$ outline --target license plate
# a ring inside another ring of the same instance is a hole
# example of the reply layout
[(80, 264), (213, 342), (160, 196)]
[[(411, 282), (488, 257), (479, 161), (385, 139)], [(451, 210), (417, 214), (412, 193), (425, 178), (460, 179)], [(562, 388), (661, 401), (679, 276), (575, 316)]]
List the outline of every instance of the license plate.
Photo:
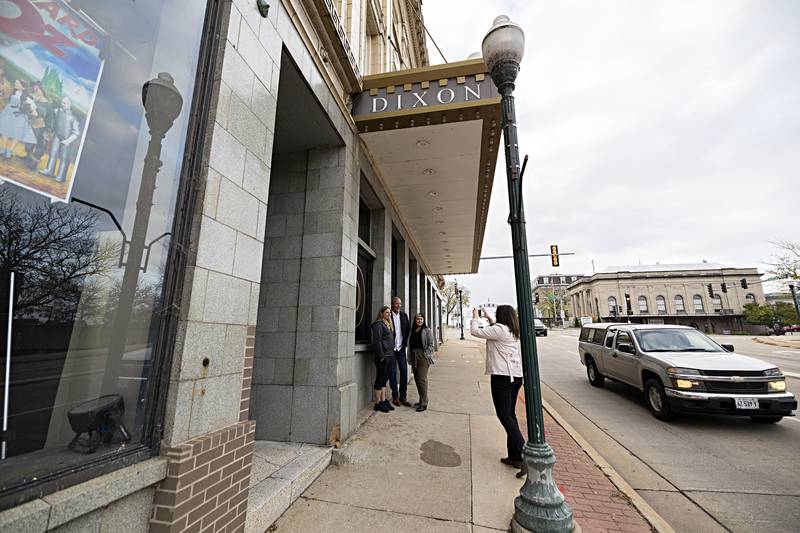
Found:
[(735, 402), (735, 407), (738, 409), (759, 409), (759, 403), (757, 399), (747, 398), (734, 398)]

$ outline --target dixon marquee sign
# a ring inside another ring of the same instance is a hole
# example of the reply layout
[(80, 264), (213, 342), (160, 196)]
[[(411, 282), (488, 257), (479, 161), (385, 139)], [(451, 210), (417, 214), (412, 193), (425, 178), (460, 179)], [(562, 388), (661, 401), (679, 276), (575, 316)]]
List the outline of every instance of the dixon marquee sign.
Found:
[(352, 115), (356, 120), (370, 118), (379, 115), (405, 114), (409, 112), (420, 113), (435, 111), (444, 106), (450, 107), (459, 106), (467, 107), (485, 104), (487, 100), (499, 98), (498, 92), (490, 78), (483, 74), (478, 74), (431, 81), (425, 81), (365, 90), (354, 98)]

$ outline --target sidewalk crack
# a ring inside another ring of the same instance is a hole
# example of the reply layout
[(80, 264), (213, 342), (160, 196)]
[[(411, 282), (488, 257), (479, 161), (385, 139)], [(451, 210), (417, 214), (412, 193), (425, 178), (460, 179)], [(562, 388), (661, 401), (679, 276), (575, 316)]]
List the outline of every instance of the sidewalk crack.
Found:
[(328, 500), (302, 495), (301, 494), (300, 499), (319, 502), (322, 503), (346, 506), (352, 508), (357, 509), (396, 514), (404, 516), (409, 516), (425, 518), (438, 521), (459, 524), (471, 524), (471, 522), (466, 522), (459, 520), (449, 519), (421, 514), (417, 514), (389, 509), (374, 508), (366, 506)]

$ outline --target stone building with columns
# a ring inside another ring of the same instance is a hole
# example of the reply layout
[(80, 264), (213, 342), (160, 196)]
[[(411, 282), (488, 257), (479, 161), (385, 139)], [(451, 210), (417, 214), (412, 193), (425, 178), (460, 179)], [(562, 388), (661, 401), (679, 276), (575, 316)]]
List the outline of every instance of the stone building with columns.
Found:
[[(0, 166), (0, 217), (9, 231), (0, 236), (0, 301), (4, 353), (2, 452), (0, 459), (0, 531), (264, 531), (330, 462), (330, 449), (352, 436), (370, 413), (373, 366), (368, 327), (380, 306), (399, 296), (409, 314), (422, 311), (441, 336), (443, 275), (477, 272), (500, 137), (500, 99), (481, 58), (430, 66), (420, 0), (230, 0), (100, 3), (83, 1), (36, 3), (20, 0), (0, 17), (35, 53), (24, 58), (0, 43), (0, 56), (30, 78), (48, 68), (42, 82), (49, 103), (73, 99), (74, 153), (59, 153), (58, 178), (51, 177), (47, 146), (19, 144)], [(55, 49), (29, 27), (31, 20), (47, 25), (72, 44)]]
[(616, 322), (629, 321), (639, 323), (688, 325), (709, 333), (744, 331), (747, 327), (743, 319), (743, 307), (748, 303), (764, 303), (765, 299), (760, 276), (756, 268), (734, 268), (706, 262), (694, 264), (638, 265), (608, 268), (591, 276), (584, 277), (569, 286), (567, 292), (576, 315), (591, 317), (596, 321)]

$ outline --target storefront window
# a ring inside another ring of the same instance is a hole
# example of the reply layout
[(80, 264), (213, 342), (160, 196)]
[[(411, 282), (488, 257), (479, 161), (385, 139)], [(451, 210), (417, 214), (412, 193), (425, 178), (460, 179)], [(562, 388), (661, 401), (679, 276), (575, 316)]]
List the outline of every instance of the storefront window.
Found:
[(1, 398), (4, 410), (0, 472), (0, 495), (56, 474), (142, 444), (150, 388), (154, 380), (154, 354), (163, 306), (163, 289), (185, 149), (205, 13), (204, 6), (188, 0), (146, 0), (126, 2), (3, 0), (0, 12), (0, 282)]

